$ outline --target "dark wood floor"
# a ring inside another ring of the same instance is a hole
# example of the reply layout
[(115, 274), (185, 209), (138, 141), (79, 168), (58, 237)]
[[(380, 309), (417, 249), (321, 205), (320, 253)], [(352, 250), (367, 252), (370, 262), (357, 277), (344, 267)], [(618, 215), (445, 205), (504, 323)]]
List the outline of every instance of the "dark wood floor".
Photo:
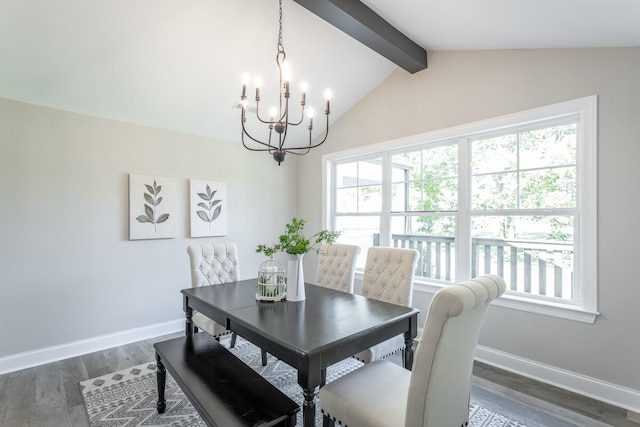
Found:
[(604, 426), (627, 427), (639, 427), (640, 425), (627, 419), (627, 411), (623, 409), (515, 374), (484, 364), (476, 362), (474, 366), (474, 372), (472, 398), (482, 401), (482, 405), (498, 413), (505, 415), (530, 427), (597, 427)]
[[(0, 376), (0, 427), (52, 427), (89, 426), (88, 418), (84, 408), (78, 382), (154, 360), (153, 343), (182, 335), (177, 333), (80, 356), (7, 374)], [(531, 427), (599, 426), (636, 427), (640, 425), (627, 420), (624, 410), (546, 385), (482, 364), (476, 364), (474, 371), (474, 383), (472, 397), (490, 409), (506, 415)]]

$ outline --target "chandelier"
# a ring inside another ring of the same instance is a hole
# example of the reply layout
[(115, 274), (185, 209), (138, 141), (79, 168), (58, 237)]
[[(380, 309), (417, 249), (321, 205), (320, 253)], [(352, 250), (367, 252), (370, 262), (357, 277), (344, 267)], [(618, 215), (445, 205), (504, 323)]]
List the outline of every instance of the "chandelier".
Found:
[(241, 102), (242, 142), (245, 148), (252, 151), (265, 151), (272, 155), (274, 159), (279, 165), (285, 160), (287, 153), (298, 155), (303, 155), (309, 153), (311, 149), (317, 147), (326, 141), (329, 129), (330, 100), (331, 94), (329, 90), (325, 91), (326, 101), (325, 115), (326, 119), (326, 127), (324, 136), (320, 142), (313, 143), (313, 112), (310, 108), (307, 114), (308, 120), (308, 142), (294, 145), (286, 141), (289, 127), (301, 125), (305, 118), (306, 92), (306, 84), (302, 83), (299, 121), (291, 121), (289, 108), (290, 92), (290, 77), (286, 62), (286, 55), (282, 40), (282, 0), (279, 0), (279, 28), (276, 59), (279, 76), (279, 107), (271, 109), (268, 119), (260, 114), (260, 82), (256, 79), (255, 100), (255, 115), (258, 124), (264, 125), (263, 140), (253, 136), (248, 130), (246, 126), (249, 104), (247, 94), (247, 76), (243, 80)]

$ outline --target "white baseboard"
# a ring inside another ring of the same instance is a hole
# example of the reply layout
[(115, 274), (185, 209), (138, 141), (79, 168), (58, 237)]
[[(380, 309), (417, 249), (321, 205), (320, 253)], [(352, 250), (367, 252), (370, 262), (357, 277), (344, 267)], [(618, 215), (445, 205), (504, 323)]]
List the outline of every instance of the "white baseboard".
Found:
[(537, 362), (485, 347), (479, 345), (476, 350), (475, 359), (479, 361), (499, 368), (580, 394), (634, 412), (640, 412), (640, 391), (624, 387), (597, 379)]
[(175, 320), (100, 336), (87, 339), (12, 355), (0, 358), (0, 374), (2, 374), (61, 360), (130, 343), (177, 332), (184, 330), (184, 317)]

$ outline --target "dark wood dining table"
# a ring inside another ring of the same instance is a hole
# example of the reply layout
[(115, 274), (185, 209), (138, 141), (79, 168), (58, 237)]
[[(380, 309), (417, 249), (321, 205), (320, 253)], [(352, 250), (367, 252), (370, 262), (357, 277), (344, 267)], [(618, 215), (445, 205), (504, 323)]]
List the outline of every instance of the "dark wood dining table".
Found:
[(406, 346), (404, 366), (411, 367), (413, 359), (413, 341), (417, 334), (417, 309), (380, 301), (311, 284), (305, 284), (306, 299), (302, 301), (290, 301), (268, 302), (256, 300), (257, 278), (224, 284), (191, 288), (182, 290), (184, 309), (186, 317), (186, 334), (193, 334), (192, 314), (194, 309), (202, 313), (296, 369), (298, 373), (297, 381), (303, 390), (303, 426), (315, 427), (315, 394), (327, 367), (394, 336), (404, 334)]

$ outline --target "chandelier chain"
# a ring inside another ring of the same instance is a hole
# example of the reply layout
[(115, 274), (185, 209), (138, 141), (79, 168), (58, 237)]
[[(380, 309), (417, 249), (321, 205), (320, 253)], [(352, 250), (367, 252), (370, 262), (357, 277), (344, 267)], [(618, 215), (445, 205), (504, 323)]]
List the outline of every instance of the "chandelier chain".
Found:
[(281, 47), (283, 46), (282, 35), (282, 15), (283, 17), (282, 8), (282, 0), (279, 0), (279, 29), (278, 42), (278, 46)]

